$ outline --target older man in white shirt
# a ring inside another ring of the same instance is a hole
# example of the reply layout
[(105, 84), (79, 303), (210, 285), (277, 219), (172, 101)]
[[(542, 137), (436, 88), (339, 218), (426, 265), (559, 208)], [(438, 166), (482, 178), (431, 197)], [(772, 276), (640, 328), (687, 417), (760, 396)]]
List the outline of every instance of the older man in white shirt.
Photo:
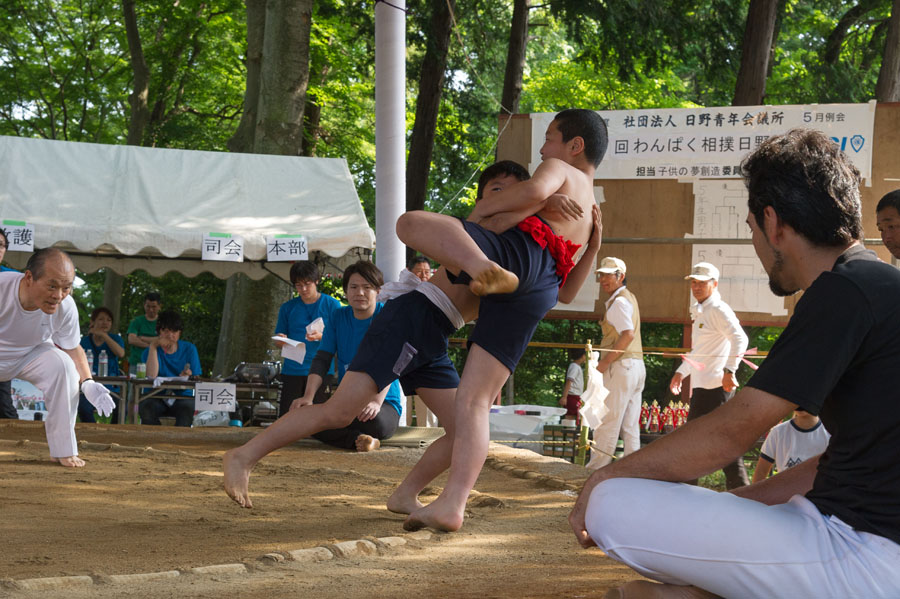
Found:
[(610, 464), (620, 433), (624, 443), (624, 455), (640, 450), (640, 436), (639, 423), (642, 393), (646, 378), (640, 329), (640, 314), (637, 299), (626, 287), (626, 263), (617, 257), (604, 257), (597, 270), (601, 287), (609, 296), (605, 304), (606, 313), (601, 325), (603, 337), (600, 344), (601, 356), (596, 369), (605, 375), (604, 383), (609, 392), (604, 403), (609, 411), (603, 418), (600, 427), (594, 431), (594, 443), (598, 451), (587, 466), (591, 470)]
[(51, 459), (67, 467), (83, 467), (85, 462), (78, 455), (74, 428), (79, 398), (79, 388), (103, 416), (108, 416), (115, 404), (104, 386), (92, 380), (85, 353), (79, 344), (80, 338), (77, 307), (70, 294), (75, 276), (74, 266), (67, 254), (58, 249), (46, 248), (35, 252), (28, 261), (24, 273), (0, 272), (0, 381), (15, 378), (29, 381), (43, 392), (48, 411), (45, 427)]
[[(685, 279), (690, 281), (691, 291), (694, 298), (690, 309), (692, 321), (692, 349), (680, 366), (670, 382), (670, 390), (677, 395), (681, 393), (683, 378), (690, 376), (691, 392), (689, 421), (708, 413), (732, 398), (738, 385), (735, 373), (740, 363), (740, 356), (747, 350), (748, 340), (734, 312), (722, 299), (717, 289), (719, 272), (715, 266), (705, 261), (693, 265), (691, 272)], [(726, 487), (731, 489), (750, 484), (742, 458), (738, 458), (735, 462), (723, 468), (726, 478)]]

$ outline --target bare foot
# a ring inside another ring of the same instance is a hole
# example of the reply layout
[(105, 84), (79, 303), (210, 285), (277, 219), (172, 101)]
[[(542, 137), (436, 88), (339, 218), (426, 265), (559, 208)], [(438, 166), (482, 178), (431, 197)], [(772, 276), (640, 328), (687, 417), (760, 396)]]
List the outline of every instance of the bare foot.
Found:
[(433, 503), (411, 513), (404, 522), (403, 526), (406, 531), (413, 531), (428, 527), (448, 532), (454, 532), (461, 528), (464, 518), (464, 511), (451, 510), (443, 509), (440, 498)]
[(380, 447), (380, 442), (378, 439), (365, 434), (360, 434), (356, 439), (355, 444), (357, 452), (366, 452), (375, 450)]
[(237, 452), (237, 449), (233, 449), (226, 452), (223, 457), (224, 488), (229, 497), (230, 497), (243, 508), (252, 508), (252, 503), (249, 497), (249, 480), (251, 468), (242, 462)]
[(605, 595), (605, 599), (664, 599), (668, 598), (677, 599), (714, 599), (719, 596), (694, 586), (684, 586), (668, 584), (663, 584), (646, 581), (634, 580), (616, 589), (612, 589)]
[(473, 294), (477, 296), (483, 296), (491, 294), (497, 294), (510, 293), (516, 290), (519, 284), (518, 277), (513, 273), (494, 263), (490, 268), (477, 274), (469, 283), (469, 287)]
[(51, 456), (51, 461), (57, 462), (62, 466), (72, 468), (77, 468), (84, 467), (86, 462), (77, 456), (68, 456), (70, 457), (55, 458)]
[(386, 501), (386, 506), (389, 511), (400, 514), (410, 514), (424, 507), (424, 505), (418, 500), (417, 496), (410, 496), (404, 493), (398, 487)]

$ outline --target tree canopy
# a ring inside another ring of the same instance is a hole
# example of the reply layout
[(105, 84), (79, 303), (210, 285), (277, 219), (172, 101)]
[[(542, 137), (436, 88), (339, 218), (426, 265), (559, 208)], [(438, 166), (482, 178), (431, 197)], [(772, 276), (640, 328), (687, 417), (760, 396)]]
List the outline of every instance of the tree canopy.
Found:
[[(554, 111), (566, 108), (620, 109), (729, 105), (735, 94), (750, 3), (746, 0), (628, 0), (617, 3), (549, 0), (538, 5), (525, 1), (454, 0), (441, 28), (433, 27), (437, 4), (423, 0), (407, 1), (407, 130), (412, 136), (420, 93), (440, 93), (428, 162), (424, 207), (460, 216), (471, 210), (478, 172), (494, 160), (504, 80), (521, 78), (520, 112)], [(0, 26), (0, 134), (75, 141), (225, 151), (246, 112), (245, 93), (254, 57), (248, 54), (248, 13), (259, 1), (204, 0), (8, 0)], [(374, 227), (374, 1), (319, 0), (312, 4), (308, 37), (308, 76), (302, 112), (302, 143), (290, 143), (291, 151), (309, 156), (346, 157), (369, 221)], [(891, 0), (779, 0), (763, 99), (764, 103), (864, 102), (874, 97), (883, 55), (890, 39)], [(508, 65), (514, 6), (528, 9), (523, 61)], [(442, 75), (427, 91), (422, 73), (437, 37), (448, 40)], [(537, 334), (575, 339), (600, 336), (586, 324), (546, 322)], [(129, 294), (170, 284), (133, 275), (123, 285)], [(527, 378), (530, 372), (547, 372), (548, 364), (526, 358), (517, 376)], [(198, 310), (208, 310), (212, 324), (219, 318), (217, 302), (203, 300)], [(123, 321), (136, 312), (132, 299), (125, 298)], [(211, 296), (224, 293), (222, 282), (208, 281)], [(82, 296), (89, 309), (99, 296), (93, 291)], [(204, 327), (202, 335), (216, 336), (215, 326)], [(900, 72), (881, 75), (900, 79)]]

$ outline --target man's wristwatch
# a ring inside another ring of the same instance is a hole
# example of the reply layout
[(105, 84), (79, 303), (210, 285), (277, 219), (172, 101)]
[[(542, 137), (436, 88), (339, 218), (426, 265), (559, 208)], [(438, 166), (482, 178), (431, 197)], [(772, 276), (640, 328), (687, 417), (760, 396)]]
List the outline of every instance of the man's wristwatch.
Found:
[(734, 374), (734, 371), (728, 368), (723, 368), (724, 372), (728, 374)]

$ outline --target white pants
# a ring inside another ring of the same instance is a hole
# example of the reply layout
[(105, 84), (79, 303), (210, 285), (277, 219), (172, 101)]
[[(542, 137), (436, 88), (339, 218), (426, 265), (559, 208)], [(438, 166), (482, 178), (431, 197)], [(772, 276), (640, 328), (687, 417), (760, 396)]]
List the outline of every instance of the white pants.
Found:
[(604, 379), (604, 384), (609, 393), (605, 400), (605, 404), (610, 411), (603, 417), (600, 427), (594, 431), (594, 444), (604, 453), (596, 452), (587, 467), (594, 469), (605, 466), (613, 460), (610, 456), (614, 453), (620, 432), (624, 443), (625, 456), (640, 449), (640, 435), (639, 424), (642, 395), (646, 377), (646, 370), (642, 359), (623, 358), (611, 363)]
[(883, 537), (854, 530), (838, 518), (822, 515), (811, 502), (798, 494), (787, 503), (774, 506), (686, 484), (623, 478), (603, 481), (592, 491), (586, 514), (586, 529), (598, 546), (611, 556), (651, 579), (677, 585), (693, 585), (727, 598), (851, 598), (900, 597), (900, 545)]
[(35, 347), (24, 356), (16, 360), (0, 362), (0, 380), (8, 380), (15, 378), (28, 381), (42, 391), (47, 408), (47, 418), (45, 422), (45, 429), (51, 457), (60, 458), (78, 455), (74, 429), (79, 398), (79, 375), (72, 359), (64, 352), (48, 341)]

